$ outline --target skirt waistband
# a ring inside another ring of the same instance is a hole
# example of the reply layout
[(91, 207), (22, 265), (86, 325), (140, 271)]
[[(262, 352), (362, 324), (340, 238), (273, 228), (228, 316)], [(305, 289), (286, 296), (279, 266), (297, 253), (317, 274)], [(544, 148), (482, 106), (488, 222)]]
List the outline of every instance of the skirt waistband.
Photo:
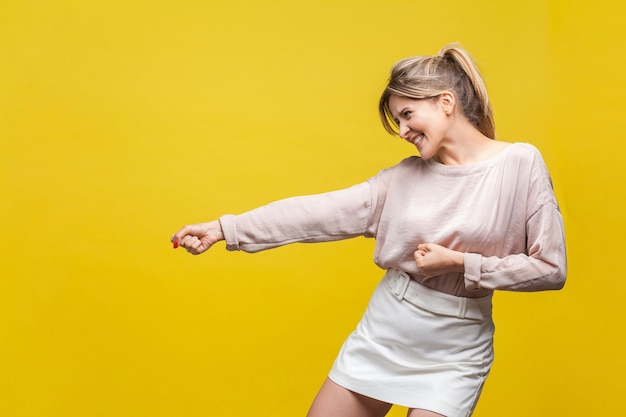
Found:
[(407, 273), (394, 269), (388, 269), (383, 279), (386, 283), (387, 287), (398, 300), (405, 300), (415, 305), (426, 309), (434, 313), (461, 318), (475, 319), (480, 320), (491, 316), (492, 312), (492, 296), (476, 298), (459, 297), (428, 288), (411, 279)]

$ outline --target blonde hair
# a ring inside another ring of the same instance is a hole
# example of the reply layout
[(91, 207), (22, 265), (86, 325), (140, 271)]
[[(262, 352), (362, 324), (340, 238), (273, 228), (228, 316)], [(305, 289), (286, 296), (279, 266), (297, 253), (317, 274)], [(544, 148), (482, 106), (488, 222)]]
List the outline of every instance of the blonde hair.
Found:
[(383, 125), (388, 132), (395, 135), (399, 134), (399, 127), (391, 113), (388, 102), (391, 95), (415, 99), (435, 98), (447, 90), (453, 94), (464, 116), (483, 134), (491, 139), (495, 139), (495, 125), (492, 108), (488, 98), (485, 84), (474, 62), (469, 54), (457, 44), (449, 44), (440, 50), (436, 56), (426, 56), (406, 58), (393, 65), (387, 86), (381, 96), (379, 104), (379, 112)]

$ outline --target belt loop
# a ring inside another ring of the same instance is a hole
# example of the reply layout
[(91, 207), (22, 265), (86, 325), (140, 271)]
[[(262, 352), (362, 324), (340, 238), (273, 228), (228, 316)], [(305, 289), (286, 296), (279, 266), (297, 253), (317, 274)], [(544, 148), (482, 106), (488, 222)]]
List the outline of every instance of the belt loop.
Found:
[(394, 275), (393, 278), (394, 278), (392, 286), (392, 291), (395, 296), (398, 300), (402, 300), (404, 297), (409, 285), (410, 281), (409, 276), (405, 273), (401, 271), (397, 270), (393, 270)]
[(459, 297), (459, 311), (457, 317), (460, 318), (466, 318), (467, 308), (467, 299), (464, 297)]

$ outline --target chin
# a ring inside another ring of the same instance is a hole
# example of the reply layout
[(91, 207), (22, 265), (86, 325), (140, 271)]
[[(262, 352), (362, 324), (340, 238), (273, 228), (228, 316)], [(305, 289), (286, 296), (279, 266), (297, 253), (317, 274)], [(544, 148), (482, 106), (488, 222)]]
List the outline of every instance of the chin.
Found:
[(419, 149), (418, 148), (418, 153), (421, 158), (425, 160), (432, 158), (435, 155), (430, 154), (428, 151), (424, 152), (425, 151), (419, 151)]

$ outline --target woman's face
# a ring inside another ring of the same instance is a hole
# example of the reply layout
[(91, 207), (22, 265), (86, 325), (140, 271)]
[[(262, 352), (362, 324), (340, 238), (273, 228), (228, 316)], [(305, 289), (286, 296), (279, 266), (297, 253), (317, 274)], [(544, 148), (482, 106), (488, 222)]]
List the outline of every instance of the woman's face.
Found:
[(388, 102), (391, 113), (399, 128), (399, 136), (416, 146), (422, 158), (429, 159), (436, 155), (443, 139), (448, 126), (447, 115), (442, 104), (441, 96), (439, 97), (426, 99), (414, 99), (391, 95)]

